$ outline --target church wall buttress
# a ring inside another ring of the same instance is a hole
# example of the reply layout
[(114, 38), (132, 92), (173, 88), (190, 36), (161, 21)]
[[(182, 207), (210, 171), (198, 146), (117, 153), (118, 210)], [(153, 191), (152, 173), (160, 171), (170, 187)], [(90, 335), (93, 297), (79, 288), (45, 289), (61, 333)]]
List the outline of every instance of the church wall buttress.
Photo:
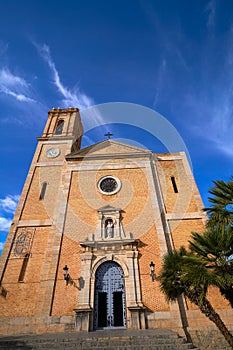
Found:
[(203, 223), (201, 218), (191, 219), (187, 219), (183, 220), (181, 217), (181, 219), (173, 220), (169, 220), (169, 224), (172, 232), (172, 237), (174, 244), (174, 248), (177, 249), (182, 245), (184, 245), (187, 249), (188, 247), (188, 242), (190, 239), (190, 232), (202, 232), (204, 228)]
[[(203, 232), (204, 228), (203, 223), (203, 219), (201, 216), (193, 218), (194, 213), (190, 213), (192, 214), (191, 218), (178, 218), (175, 220), (169, 220), (169, 224), (172, 234), (172, 239), (174, 244), (174, 248), (177, 249), (182, 245), (188, 248), (190, 237), (190, 232)], [(208, 297), (212, 304), (214, 308), (219, 308), (228, 306), (226, 301), (225, 301), (216, 289), (213, 294), (210, 293), (209, 297)], [(197, 308), (193, 305), (188, 302), (188, 309), (193, 310)]]
[[(181, 152), (173, 155), (168, 154), (164, 155), (158, 155), (157, 166), (164, 204), (165, 211), (164, 216), (169, 229), (172, 241), (172, 247), (177, 247), (181, 245), (187, 245), (187, 240), (190, 236), (192, 228), (197, 231), (202, 231), (206, 220), (206, 215), (202, 212), (203, 204), (187, 159), (184, 153)], [(178, 228), (182, 226), (183, 232)], [(175, 188), (174, 186), (173, 179), (175, 179)], [(179, 235), (175, 232), (179, 231)]]
[(158, 155), (157, 170), (158, 168), (159, 179), (163, 194), (163, 198), (165, 206), (166, 213), (174, 213), (195, 212), (199, 212), (202, 210), (203, 206), (200, 195), (197, 189), (196, 184), (185, 154), (181, 152), (173, 156), (168, 154), (162, 156)]
[[(2, 283), (7, 291), (7, 297), (1, 306), (1, 317), (30, 317), (35, 315), (37, 304), (37, 297), (41, 280), (41, 275), (44, 262), (50, 228), (50, 227), (39, 228), (27, 227), (17, 229), (17, 231), (3, 279)], [(28, 262), (24, 274), (23, 280), (19, 282), (19, 279), (26, 251), (28, 254)], [(19, 239), (22, 234), (26, 234), (26, 239), (23, 241)]]
[(152, 282), (150, 274), (149, 266), (152, 260), (155, 265), (155, 274), (158, 275), (160, 271), (162, 264), (162, 260), (158, 238), (155, 226), (153, 226), (144, 234), (140, 237), (139, 254), (139, 263), (141, 284), (142, 294), (142, 298), (143, 304), (147, 307), (150, 312), (162, 311), (166, 311), (170, 310), (169, 305), (166, 301), (164, 296), (160, 290), (160, 286), (158, 281)]
[[(80, 256), (82, 252), (82, 249), (78, 242), (70, 239), (65, 235), (62, 241), (62, 245), (59, 263), (53, 302), (51, 313), (52, 316), (60, 316), (65, 314), (73, 316), (73, 311), (77, 306), (77, 300), (80, 288), (80, 282), (81, 260)], [(67, 264), (69, 268), (69, 274), (71, 279), (69, 284), (67, 286), (64, 280), (63, 271), (63, 267)]]
[[(36, 167), (30, 187), (28, 193), (27, 198), (20, 220), (29, 220), (33, 218), (33, 220), (44, 220), (48, 219), (52, 217), (55, 205), (57, 195), (57, 191), (61, 178), (60, 171), (60, 167), (47, 167)], [(43, 201), (40, 197), (42, 186), (46, 181), (47, 185)]]

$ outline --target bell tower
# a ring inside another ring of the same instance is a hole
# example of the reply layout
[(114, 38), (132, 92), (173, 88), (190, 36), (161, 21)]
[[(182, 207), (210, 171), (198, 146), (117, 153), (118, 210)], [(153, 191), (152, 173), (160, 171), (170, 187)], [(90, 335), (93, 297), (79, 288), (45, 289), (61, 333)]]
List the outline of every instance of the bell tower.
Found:
[[(1, 315), (10, 321), (11, 332), (17, 332), (14, 323), (15, 316), (20, 318), (21, 326), (29, 316), (39, 323), (39, 329), (50, 316), (57, 276), (57, 268), (59, 260), (59, 248), (61, 244), (66, 212), (66, 205), (71, 174), (66, 175), (66, 155), (76, 151), (80, 150), (83, 129), (78, 108), (69, 108), (65, 109), (53, 108), (48, 113), (48, 118), (42, 136), (37, 138), (38, 142), (19, 202), (9, 232), (0, 263), (0, 283)], [(31, 331), (36, 332), (32, 321)]]
[(82, 136), (83, 134), (83, 129), (79, 112), (79, 108), (70, 108), (66, 109), (54, 108), (48, 112), (48, 118), (43, 132), (42, 137), (38, 138), (38, 141), (43, 141), (52, 139), (58, 141), (62, 139), (68, 139), (72, 140), (72, 147), (71, 151), (75, 151), (80, 149)]

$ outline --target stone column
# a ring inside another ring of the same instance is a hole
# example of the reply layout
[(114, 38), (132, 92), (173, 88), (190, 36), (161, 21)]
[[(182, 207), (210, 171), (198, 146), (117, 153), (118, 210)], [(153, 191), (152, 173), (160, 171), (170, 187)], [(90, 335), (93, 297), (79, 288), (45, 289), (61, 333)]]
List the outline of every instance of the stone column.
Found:
[(134, 329), (145, 329), (145, 313), (143, 305), (141, 299), (141, 294), (139, 276), (138, 265), (137, 261), (138, 255), (138, 251), (131, 251), (127, 253), (127, 258), (129, 274), (129, 280), (128, 285), (129, 291), (127, 294), (129, 299), (127, 302), (127, 308), (130, 313), (130, 317), (129, 328)]
[(92, 260), (92, 252), (86, 251), (81, 256), (81, 268), (80, 285), (80, 289), (77, 309), (75, 309), (75, 320), (76, 318), (75, 324), (78, 331), (87, 331), (92, 330), (92, 318), (93, 311), (90, 305), (90, 284), (91, 280), (90, 275)]

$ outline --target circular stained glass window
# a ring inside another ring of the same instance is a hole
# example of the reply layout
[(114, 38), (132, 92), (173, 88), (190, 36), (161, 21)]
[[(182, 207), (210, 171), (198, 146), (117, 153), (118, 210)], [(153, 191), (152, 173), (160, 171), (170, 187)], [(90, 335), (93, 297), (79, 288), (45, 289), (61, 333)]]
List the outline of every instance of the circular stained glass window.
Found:
[(116, 193), (120, 190), (121, 184), (120, 180), (118, 178), (111, 176), (105, 176), (98, 181), (98, 188), (100, 192), (107, 195), (111, 195)]

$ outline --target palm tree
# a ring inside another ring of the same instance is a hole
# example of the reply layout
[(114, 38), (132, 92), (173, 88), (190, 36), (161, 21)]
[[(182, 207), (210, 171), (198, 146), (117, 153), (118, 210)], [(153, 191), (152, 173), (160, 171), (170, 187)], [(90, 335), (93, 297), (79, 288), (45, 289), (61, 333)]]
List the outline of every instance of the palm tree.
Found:
[(213, 308), (211, 304), (206, 297), (208, 286), (215, 283), (216, 277), (210, 272), (208, 270), (202, 260), (196, 256), (191, 252), (187, 252), (185, 248), (183, 246), (178, 250), (174, 250), (170, 252), (164, 257), (162, 269), (159, 278), (161, 285), (161, 289), (168, 301), (176, 301), (182, 294), (190, 300), (194, 304), (199, 307), (200, 311), (214, 323), (222, 334), (230, 346), (233, 348), (233, 337), (221, 319), (218, 313)]
[(230, 225), (226, 227), (222, 225), (222, 230), (220, 231), (216, 226), (208, 227), (206, 231), (202, 234), (194, 232), (191, 236), (192, 240), (189, 243), (189, 248), (195, 255), (201, 259), (206, 268), (213, 276), (213, 280), (212, 284), (217, 287), (218, 287), (221, 293), (229, 302), (233, 309), (233, 231)]
[(213, 272), (220, 274), (225, 281), (225, 285), (219, 287), (221, 293), (230, 303), (231, 307), (233, 307), (233, 282), (231, 276), (233, 273), (233, 200), (233, 176), (232, 179), (226, 182), (221, 180), (213, 181), (214, 185), (208, 192), (213, 196), (209, 197), (210, 207), (204, 209), (209, 215), (209, 219), (206, 226), (207, 231), (202, 235), (195, 233), (192, 236), (192, 242), (190, 242), (190, 248), (203, 259), (206, 261), (208, 267), (211, 265)]
[(232, 226), (233, 220), (233, 178), (226, 182), (222, 180), (213, 181), (214, 185), (208, 192), (213, 196), (208, 198), (210, 203), (210, 207), (204, 209), (209, 215), (209, 219), (208, 226), (212, 226), (211, 225), (219, 227), (220, 224), (225, 226), (229, 225)]

